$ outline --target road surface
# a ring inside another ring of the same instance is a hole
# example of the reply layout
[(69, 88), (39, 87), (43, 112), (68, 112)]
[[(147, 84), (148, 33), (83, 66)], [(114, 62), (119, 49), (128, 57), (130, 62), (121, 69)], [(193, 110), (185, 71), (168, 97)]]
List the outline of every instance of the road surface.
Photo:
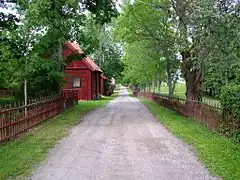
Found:
[(144, 105), (142, 105), (136, 98), (128, 97), (126, 89), (121, 89), (121, 97), (115, 99), (105, 107), (94, 111), (85, 116), (82, 122), (74, 128), (72, 130), (69, 136), (60, 141), (51, 151), (47, 159), (37, 170), (30, 179), (37, 180), (210, 180), (218, 178), (211, 176), (207, 169), (199, 162), (194, 154), (187, 145), (170, 133), (165, 127), (160, 124)]

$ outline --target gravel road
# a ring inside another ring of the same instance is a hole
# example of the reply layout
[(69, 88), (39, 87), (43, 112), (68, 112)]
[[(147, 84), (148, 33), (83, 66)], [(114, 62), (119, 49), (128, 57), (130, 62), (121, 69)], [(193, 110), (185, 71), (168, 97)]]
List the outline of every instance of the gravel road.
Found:
[(80, 124), (73, 128), (69, 136), (60, 141), (51, 151), (48, 158), (42, 164), (33, 175), (30, 179), (37, 180), (130, 180), (210, 180), (218, 178), (211, 176), (207, 169), (199, 162), (194, 154), (187, 145), (174, 136), (164, 127), (160, 124), (144, 105), (142, 105), (136, 98), (128, 97), (126, 89), (121, 89), (121, 97), (115, 99), (105, 107), (94, 111), (85, 116), (83, 120)]

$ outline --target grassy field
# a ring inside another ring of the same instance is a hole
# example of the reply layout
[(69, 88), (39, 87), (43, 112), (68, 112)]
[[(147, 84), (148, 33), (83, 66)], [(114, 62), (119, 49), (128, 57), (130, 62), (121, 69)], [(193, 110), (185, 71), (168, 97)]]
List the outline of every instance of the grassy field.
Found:
[[(174, 96), (180, 97), (182, 98), (186, 98), (185, 94), (186, 90), (186, 87), (184, 83), (177, 83), (174, 91)], [(220, 101), (217, 99), (211, 98), (213, 97), (204, 96), (203, 98), (203, 102), (208, 103), (206, 104), (219, 105), (220, 107)], [(166, 94), (168, 94), (168, 86), (162, 86), (160, 89), (160, 91), (158, 91), (157, 87), (155, 91), (159, 93)]]
[(192, 119), (184, 117), (170, 110), (160, 106), (153, 102), (141, 98), (142, 103), (144, 103), (157, 118), (166, 127), (175, 135), (190, 145), (196, 150), (196, 154), (198, 157), (213, 174), (222, 177), (226, 180), (240, 180), (240, 144), (232, 142), (228, 139), (220, 135), (209, 130), (204, 126), (198, 123)]
[[(174, 95), (177, 96), (181, 97), (185, 96), (185, 94), (186, 88), (184, 83), (177, 83), (174, 91)], [(160, 90), (159, 92), (157, 87), (156, 89), (156, 92), (164, 94), (168, 94), (168, 86), (161, 86), (160, 89)]]
[(35, 167), (39, 164), (39, 162), (46, 158), (46, 156), (50, 148), (52, 148), (58, 141), (69, 133), (69, 129), (80, 122), (81, 117), (85, 114), (91, 110), (104, 106), (105, 104), (118, 95), (114, 95), (111, 97), (105, 97), (100, 100), (94, 101), (82, 101), (72, 109), (44, 123), (38, 127), (34, 129), (22, 137), (4, 144), (0, 145), (0, 180), (11, 179), (18, 177), (22, 179), (30, 174)]

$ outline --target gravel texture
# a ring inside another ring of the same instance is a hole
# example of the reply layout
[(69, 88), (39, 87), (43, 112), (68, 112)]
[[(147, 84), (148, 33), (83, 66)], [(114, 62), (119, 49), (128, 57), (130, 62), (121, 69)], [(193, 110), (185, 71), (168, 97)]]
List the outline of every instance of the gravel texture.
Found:
[(121, 89), (121, 97), (115, 99), (105, 107), (94, 111), (85, 116), (83, 120), (80, 124), (73, 128), (69, 136), (60, 141), (51, 151), (48, 157), (37, 170), (30, 179), (37, 180), (131, 180), (210, 180), (218, 178), (212, 176), (204, 166), (199, 162), (194, 154), (187, 145), (174, 136), (164, 127), (160, 124), (144, 105), (142, 105), (136, 98), (128, 97), (126, 89)]

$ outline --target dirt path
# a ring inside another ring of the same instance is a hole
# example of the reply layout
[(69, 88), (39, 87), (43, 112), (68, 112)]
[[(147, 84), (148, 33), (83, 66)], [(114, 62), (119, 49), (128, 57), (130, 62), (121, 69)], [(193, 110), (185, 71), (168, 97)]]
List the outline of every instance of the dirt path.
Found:
[(118, 180), (199, 180), (214, 179), (198, 160), (195, 156), (189, 149), (187, 145), (183, 143), (166, 130), (154, 117), (137, 99), (127, 96), (127, 92), (123, 88), (122, 96), (114, 100), (104, 108), (95, 111), (87, 115), (81, 123), (73, 129), (70, 135), (64, 139), (50, 152), (49, 157), (36, 171), (31, 179), (38, 180)]

